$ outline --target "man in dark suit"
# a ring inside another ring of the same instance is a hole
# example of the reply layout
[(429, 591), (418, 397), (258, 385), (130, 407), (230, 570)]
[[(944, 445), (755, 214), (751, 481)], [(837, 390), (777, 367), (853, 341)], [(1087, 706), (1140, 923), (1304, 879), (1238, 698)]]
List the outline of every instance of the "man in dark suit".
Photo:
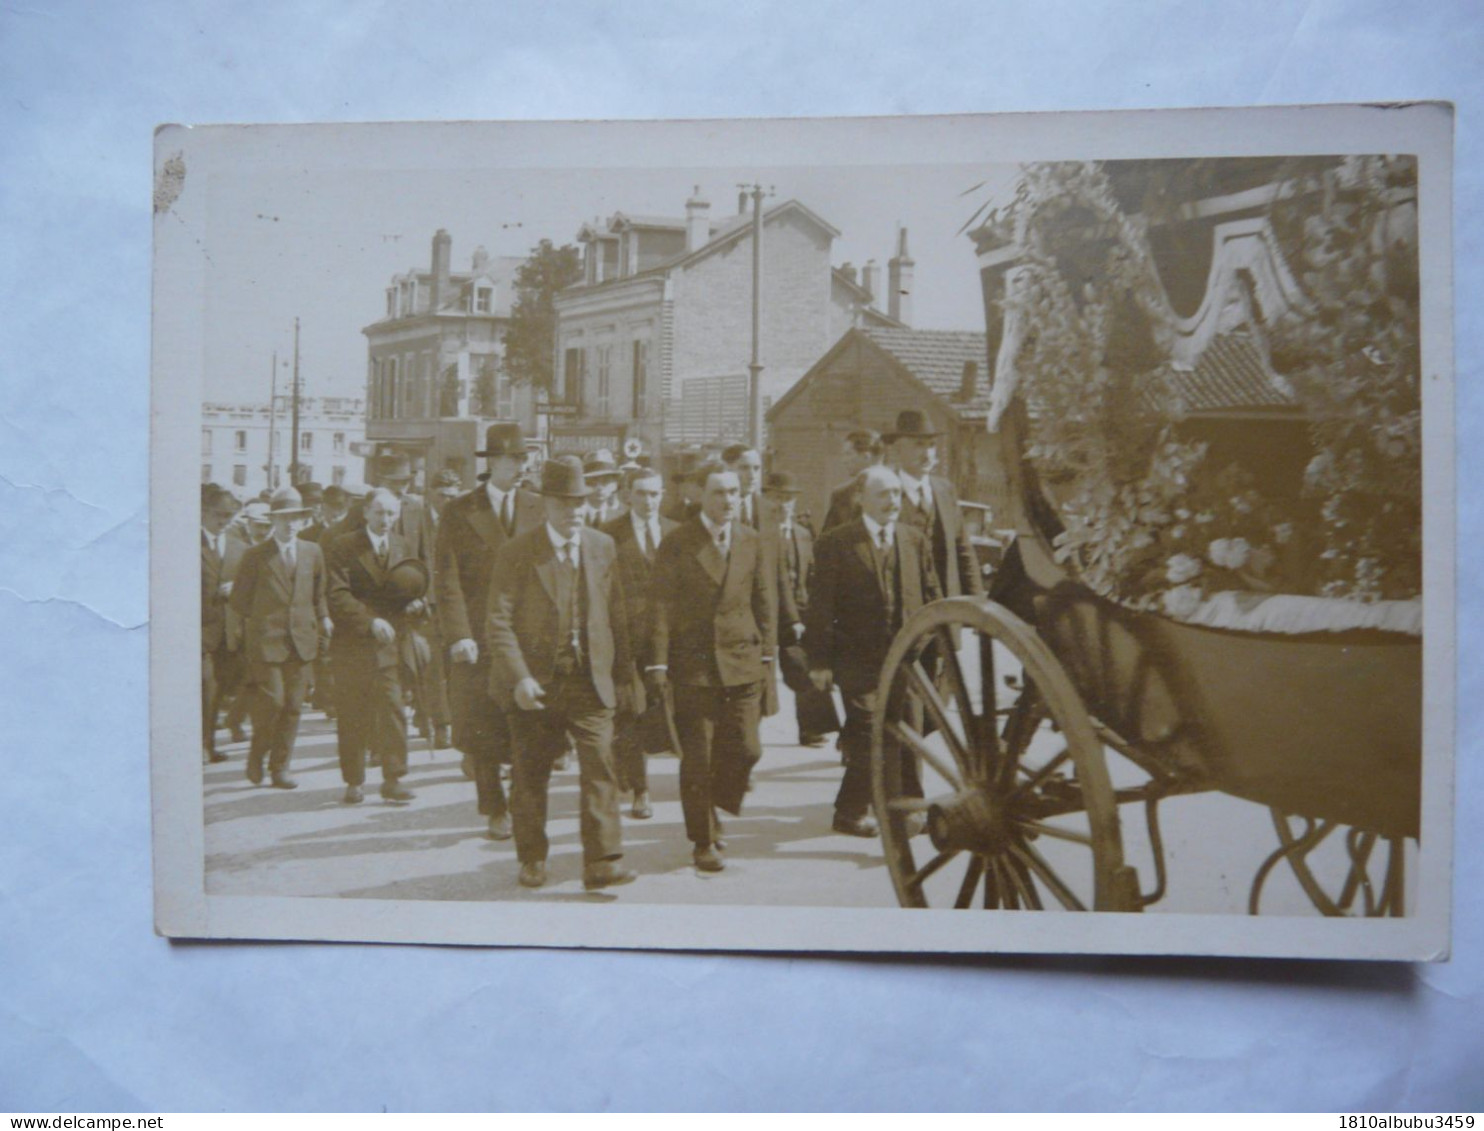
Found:
[(263, 781), (265, 759), (274, 788), (295, 789), (298, 782), (289, 775), (288, 767), (296, 737), (311, 665), (318, 653), (320, 634), (333, 635), (327, 602), (327, 576), (321, 551), (316, 544), (299, 540), (297, 534), (307, 520), (308, 512), (295, 488), (283, 488), (273, 494), (269, 506), (273, 536), (243, 553), (229, 603), (245, 623), (244, 650), (252, 692), (252, 735), (246, 775), (255, 785)]
[(337, 722), (340, 768), (347, 787), (343, 800), (350, 805), (362, 802), (367, 751), (382, 767), (381, 797), (390, 802), (410, 802), (414, 794), (399, 782), (407, 771), (407, 742), (401, 676), (404, 654), (417, 663), (415, 635), (427, 608), (422, 596), (409, 598), (400, 575), (409, 564), (421, 572), (422, 590), (426, 594), (428, 572), (395, 529), (401, 503), (391, 491), (377, 487), (366, 500), (366, 527), (338, 538), (329, 548), (329, 606), (335, 626), (331, 649), (342, 708)]
[(832, 694), (816, 689), (810, 680), (803, 640), (815, 564), (814, 535), (797, 520), (796, 510), (801, 487), (790, 472), (771, 472), (765, 479), (763, 492), (765, 504), (764, 515), (774, 533), (779, 564), (780, 614), (778, 622), (779, 667), (783, 680), (794, 693), (800, 745), (815, 747), (825, 745), (827, 734), (840, 729)]
[(583, 455), (582, 462), (587, 483), (593, 492), (584, 509), (584, 522), (596, 528), (621, 516), (622, 504), (619, 498), (619, 487), (622, 475), (609, 449), (598, 449)]
[[(625, 617), (638, 674), (649, 665), (653, 615), (651, 586), (653, 562), (660, 544), (679, 524), (659, 514), (663, 497), (663, 478), (657, 469), (639, 468), (627, 473), (625, 490), (629, 511), (600, 529), (614, 540), (625, 599)], [(630, 815), (639, 820), (652, 816), (647, 773), (647, 736), (650, 732), (639, 712), (625, 711), (616, 718), (615, 749), (619, 787), (634, 794)], [(650, 712), (663, 711), (663, 703), (648, 704)], [(651, 743), (658, 749), (665, 749), (667, 744)]]
[(213, 484), (202, 496), (201, 568), (201, 626), (203, 755), (211, 764), (225, 761), (227, 756), (216, 749), (215, 737), (217, 716), (222, 702), (233, 694), (241, 678), (240, 648), (241, 626), (228, 601), (246, 545), (226, 530), (239, 509), (238, 500), (228, 491)]
[(907, 617), (940, 595), (929, 544), (920, 530), (901, 522), (901, 479), (892, 470), (877, 466), (862, 472), (861, 517), (822, 534), (816, 549), (816, 584), (811, 591), (805, 639), (813, 683), (821, 691), (838, 684), (845, 699), (846, 719), (841, 743), (846, 766), (835, 804), (833, 830), (863, 838), (877, 835), (877, 824), (869, 815), (871, 800), (871, 731), (878, 679), (891, 643)]
[(728, 446), (722, 453), (723, 464), (737, 475), (739, 484), (739, 499), (738, 520), (758, 531), (765, 526), (761, 493), (762, 459), (757, 449), (747, 444), (738, 443)]
[(842, 464), (849, 477), (832, 490), (824, 522), (820, 531), (826, 531), (851, 520), (859, 515), (858, 493), (861, 471), (881, 462), (884, 452), (880, 434), (872, 430), (863, 429), (850, 432), (845, 439), (842, 452)]
[(662, 507), (661, 515), (677, 523), (687, 521), (700, 513), (700, 486), (694, 482), (694, 473), (701, 463), (695, 452), (680, 452), (672, 478), (673, 488)]
[(723, 870), (715, 808), (740, 813), (751, 770), (762, 755), (758, 733), (764, 683), (771, 680), (777, 630), (772, 588), (775, 566), (767, 560), (759, 535), (737, 521), (740, 487), (736, 474), (715, 463), (700, 467), (695, 475), (703, 490), (701, 515), (679, 526), (662, 543), (654, 566), (655, 611), (648, 679), (657, 698), (673, 685), (675, 723), (681, 748), (680, 787), (687, 832), (697, 868), (704, 873)]
[(612, 538), (583, 524), (582, 510), (589, 496), (580, 459), (570, 456), (544, 463), (541, 485), (546, 522), (504, 544), (495, 565), (489, 602), (490, 692), (510, 713), (515, 749), (511, 800), (521, 885), (535, 888), (545, 884), (548, 841), (545, 832), (550, 774), (570, 738), (578, 754), (584, 888), (590, 891), (633, 881), (636, 873), (621, 866), (621, 830), (612, 746), (614, 711), (634, 696), (635, 671), (628, 638), (622, 585)]
[(476, 785), (479, 813), (487, 819), (490, 838), (507, 841), (513, 834), (508, 802), (501, 778), (501, 765), (511, 763), (509, 725), (504, 711), (490, 695), (490, 658), (485, 638), (491, 578), (500, 548), (515, 536), (544, 525), (545, 513), (541, 497), (517, 487), (527, 460), (527, 442), (518, 423), (502, 422), (488, 426), (484, 450), (475, 453), (487, 461), (487, 476), (482, 485), (445, 506), (439, 523), (434, 577), (437, 619), (447, 648), (449, 682), (455, 722), (454, 744), (464, 755)]
[[(317, 482), (303, 481), (296, 485), (305, 507), (310, 510), (310, 520), (297, 536), (302, 540), (319, 544), (326, 557), (327, 570), (329, 566), (330, 525), (325, 521), (323, 503), (324, 489)], [(309, 701), (314, 708), (324, 711), (327, 718), (335, 718), (333, 691), (333, 671), (329, 656), (329, 640), (321, 639), (319, 654), (313, 666)]]
[(928, 538), (937, 570), (940, 590), (944, 596), (983, 595), (983, 582), (952, 483), (930, 472), (936, 464), (939, 434), (929, 428), (922, 413), (915, 410), (904, 410), (898, 414), (895, 428), (883, 435), (887, 463), (900, 476), (902, 491), (902, 523), (917, 527)]

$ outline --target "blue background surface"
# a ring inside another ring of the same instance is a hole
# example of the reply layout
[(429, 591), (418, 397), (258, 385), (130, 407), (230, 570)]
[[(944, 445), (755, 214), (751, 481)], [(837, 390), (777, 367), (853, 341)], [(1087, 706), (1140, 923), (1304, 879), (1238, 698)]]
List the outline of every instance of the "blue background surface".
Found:
[[(1484, 12), (1477, 4), (1315, 3), (932, 4), (352, 5), (78, 4), (20, 0), (0, 11), (0, 358), (0, 734), (0, 1109), (40, 1111), (573, 1108), (1318, 1109), (1356, 1111), (1484, 1109), (1481, 917), (1480, 572), (1469, 564), (1479, 541), (1481, 389), (1481, 100)], [(1458, 804), (1453, 962), (1431, 966), (1176, 960), (891, 960), (304, 945), (168, 944), (151, 933), (147, 719), (147, 484), (151, 130), (159, 122), (881, 114), (1426, 99), (1458, 102), (1455, 234), (1460, 511)]]

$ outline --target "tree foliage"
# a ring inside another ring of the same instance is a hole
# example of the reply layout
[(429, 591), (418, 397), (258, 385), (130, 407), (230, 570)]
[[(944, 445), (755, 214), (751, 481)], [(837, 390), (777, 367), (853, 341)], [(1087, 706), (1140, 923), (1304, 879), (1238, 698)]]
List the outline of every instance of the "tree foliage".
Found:
[(550, 240), (542, 239), (517, 271), (514, 279), (515, 297), (505, 339), (504, 364), (506, 374), (513, 382), (529, 384), (538, 389), (550, 390), (554, 384), (555, 315), (554, 298), (559, 291), (580, 281), (583, 270), (579, 251), (573, 244), (556, 248)]

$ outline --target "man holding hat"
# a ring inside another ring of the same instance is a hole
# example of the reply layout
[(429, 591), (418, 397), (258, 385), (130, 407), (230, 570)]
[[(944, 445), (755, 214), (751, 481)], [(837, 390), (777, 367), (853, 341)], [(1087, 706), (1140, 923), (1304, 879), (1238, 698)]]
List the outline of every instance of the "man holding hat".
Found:
[(487, 428), (485, 448), (474, 454), (486, 460), (487, 474), (481, 487), (448, 503), (438, 527), (435, 580), (436, 609), (442, 640), (447, 641), (448, 675), (455, 724), (454, 745), (467, 756), (476, 786), (479, 812), (487, 820), (489, 837), (503, 840), (512, 837), (512, 824), (499, 768), (511, 761), (509, 728), (505, 713), (489, 694), (490, 656), (486, 638), (488, 605), (495, 562), (501, 548), (518, 534), (542, 526), (545, 511), (540, 497), (518, 487), (528, 456), (528, 444), (518, 423), (498, 421)]
[(343, 800), (349, 804), (362, 802), (367, 751), (382, 768), (381, 797), (390, 802), (409, 802), (414, 794), (399, 782), (407, 771), (407, 742), (401, 675), (404, 665), (416, 669), (421, 663), (415, 638), (425, 613), (429, 573), (395, 529), (401, 503), (387, 488), (375, 488), (367, 498), (365, 528), (337, 537), (329, 548), (329, 606), (336, 628), (331, 644), (340, 708), (337, 724), (339, 761), (346, 790)]
[(229, 603), (244, 621), (244, 650), (252, 693), (252, 736), (246, 775), (255, 785), (263, 781), (265, 760), (275, 788), (292, 789), (298, 785), (288, 772), (311, 666), (318, 652), (320, 635), (332, 636), (327, 599), (327, 573), (319, 546), (296, 537), (309, 518), (298, 491), (288, 486), (273, 493), (268, 507), (273, 536), (243, 553)]
[(611, 452), (606, 449), (599, 449), (584, 455), (582, 464), (586, 481), (592, 492), (584, 509), (584, 520), (589, 526), (598, 527), (619, 517), (622, 513), (622, 505), (618, 497), (618, 487), (621, 475)]
[(494, 569), (489, 611), (489, 637), (492, 653), (490, 693), (510, 712), (515, 745), (511, 800), (521, 885), (534, 888), (545, 884), (548, 843), (545, 829), (550, 775), (569, 738), (577, 749), (580, 777), (580, 827), (587, 891), (632, 882), (636, 873), (621, 866), (622, 844), (612, 743), (614, 710), (630, 706), (636, 693), (620, 576), (613, 539), (583, 523), (582, 510), (591, 496), (579, 458), (570, 456), (544, 463), (540, 486), (546, 522), (513, 538), (502, 547)]
[(887, 464), (899, 474), (902, 492), (901, 521), (920, 530), (927, 538), (937, 571), (940, 591), (946, 597), (983, 594), (983, 582), (952, 484), (942, 477), (930, 473), (936, 464), (939, 433), (929, 427), (921, 411), (908, 409), (898, 413), (895, 428), (883, 434)]

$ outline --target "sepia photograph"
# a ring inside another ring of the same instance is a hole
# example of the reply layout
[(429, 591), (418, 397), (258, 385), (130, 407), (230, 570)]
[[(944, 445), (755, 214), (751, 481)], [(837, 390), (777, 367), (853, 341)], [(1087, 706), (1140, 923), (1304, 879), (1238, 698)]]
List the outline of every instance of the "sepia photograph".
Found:
[(1442, 959), (1450, 946), (1454, 697), (1451, 107), (1419, 105), (923, 118), (163, 127), (155, 133), (151, 478), (151, 741), (157, 930), (166, 936), (678, 949), (1203, 954)]

